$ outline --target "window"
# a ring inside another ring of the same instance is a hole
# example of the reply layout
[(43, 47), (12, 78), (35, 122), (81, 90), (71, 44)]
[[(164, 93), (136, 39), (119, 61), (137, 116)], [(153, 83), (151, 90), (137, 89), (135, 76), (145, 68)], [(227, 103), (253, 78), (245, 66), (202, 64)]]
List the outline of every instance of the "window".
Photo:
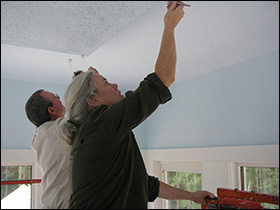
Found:
[[(246, 191), (253, 191), (257, 193), (261, 193), (275, 195), (279, 196), (279, 168), (271, 167), (258, 167), (240, 166), (240, 180), (241, 190)], [(276, 205), (264, 203), (261, 205), (265, 208), (272, 209), (279, 209), (279, 205)]]
[[(269, 194), (279, 196), (279, 163), (254, 162), (231, 162), (231, 188), (234, 189), (236, 188), (243, 191), (247, 191), (251, 192)], [(270, 209), (279, 209), (279, 206), (277, 205), (262, 203), (262, 207)]]
[[(31, 184), (15, 184), (11, 185), (2, 185), (1, 188), (1, 208), (7, 208), (18, 209), (27, 208), (31, 209), (32, 207)], [(24, 165), (20, 166), (1, 166), (1, 181), (10, 181), (23, 180), (32, 179), (32, 166), (30, 165)]]
[[(163, 182), (164, 182), (172, 186), (189, 191), (193, 191), (202, 190), (202, 164), (197, 162), (183, 163), (175, 162), (177, 163), (166, 162), (161, 164), (162, 178)], [(162, 203), (163, 208), (170, 209), (200, 209), (201, 205), (189, 200), (177, 200), (173, 201), (167, 200), (163, 200)]]

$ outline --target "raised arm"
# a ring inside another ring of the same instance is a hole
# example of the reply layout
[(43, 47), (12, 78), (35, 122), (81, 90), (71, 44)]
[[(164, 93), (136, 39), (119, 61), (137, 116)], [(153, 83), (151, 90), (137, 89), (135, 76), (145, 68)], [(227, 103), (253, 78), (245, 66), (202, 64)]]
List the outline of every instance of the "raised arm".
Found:
[(168, 9), (168, 10), (164, 18), (164, 29), (159, 53), (155, 67), (155, 72), (157, 75), (165, 85), (166, 87), (170, 87), (171, 85), (175, 80), (175, 76), (176, 62), (177, 59), (176, 55), (175, 34), (174, 36), (176, 26), (183, 17), (184, 15), (183, 6), (179, 6), (177, 5), (177, 1), (174, 1), (171, 6), (169, 4)]

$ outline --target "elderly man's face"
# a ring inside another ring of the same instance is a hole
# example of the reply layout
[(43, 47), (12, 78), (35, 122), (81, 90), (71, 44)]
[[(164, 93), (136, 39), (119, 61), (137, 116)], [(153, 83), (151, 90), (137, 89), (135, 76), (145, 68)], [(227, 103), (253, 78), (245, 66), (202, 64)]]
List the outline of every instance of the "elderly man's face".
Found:
[(56, 120), (57, 118), (64, 117), (66, 112), (65, 106), (62, 103), (59, 96), (56, 94), (47, 91), (43, 91), (38, 95), (40, 95), (47, 100), (50, 101), (52, 105), (51, 104), (48, 108), (48, 111), (51, 117), (51, 120)]
[(95, 71), (98, 73), (93, 74), (91, 77), (92, 80), (96, 83), (97, 87), (97, 92), (99, 96), (98, 98), (97, 96), (97, 100), (99, 103), (99, 105), (107, 105), (109, 106), (123, 99), (124, 97), (118, 89), (118, 85), (117, 84), (109, 83), (106, 78), (99, 74), (97, 70)]

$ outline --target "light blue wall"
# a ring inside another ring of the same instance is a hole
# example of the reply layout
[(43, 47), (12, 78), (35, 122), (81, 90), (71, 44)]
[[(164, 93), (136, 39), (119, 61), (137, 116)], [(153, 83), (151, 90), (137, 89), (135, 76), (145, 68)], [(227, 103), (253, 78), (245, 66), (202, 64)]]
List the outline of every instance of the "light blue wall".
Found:
[[(63, 102), (63, 98), (67, 85), (48, 84), (27, 82), (18, 81), (1, 79), (1, 149), (31, 149), (30, 145), (32, 141), (34, 128), (35, 127), (27, 118), (25, 112), (25, 104), (28, 99), (35, 91), (39, 89), (43, 89), (51, 92), (56, 93), (61, 97), (61, 101)], [(146, 148), (145, 141), (146, 138), (145, 133), (145, 123), (136, 128), (134, 131), (136, 137), (140, 148)]]
[(182, 148), (201, 147), (226, 146), (260, 145), (279, 144), (279, 51), (277, 51), (213, 72), (189, 80), (175, 85), (171, 86), (171, 91), (174, 98), (166, 104), (161, 106), (146, 122), (146, 137), (147, 135), (146, 149)]
[[(159, 107), (153, 115), (137, 128), (134, 130), (140, 149), (179, 148), (204, 147), (221, 146), (260, 145), (279, 144), (279, 51), (265, 55), (213, 72), (171, 86), (171, 91), (174, 98), (166, 104)], [(1, 149), (30, 149), (30, 144), (32, 140), (34, 127), (28, 120), (25, 115), (24, 107), (27, 100), (33, 92), (39, 89), (43, 89), (59, 94), (63, 101), (63, 96), (67, 86), (14, 81), (10, 80), (1, 79)]]
[(33, 83), (1, 79), (1, 149), (30, 149), (30, 145), (33, 137), (34, 126), (27, 118), (25, 112), (25, 104), (28, 99), (35, 91), (39, 89), (43, 89), (51, 92), (59, 94), (59, 95), (63, 101), (63, 96), (67, 86), (52, 84)]

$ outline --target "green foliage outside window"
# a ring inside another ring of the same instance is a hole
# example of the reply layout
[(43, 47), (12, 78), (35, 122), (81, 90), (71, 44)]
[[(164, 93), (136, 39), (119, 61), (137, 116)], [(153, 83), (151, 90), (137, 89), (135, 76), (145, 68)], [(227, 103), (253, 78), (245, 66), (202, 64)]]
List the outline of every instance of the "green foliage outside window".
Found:
[[(241, 186), (242, 186), (241, 190), (248, 191), (253, 191), (257, 193), (261, 193), (279, 196), (279, 168), (252, 167), (241, 167)], [(201, 174), (197, 173), (174, 172), (171, 171), (167, 172), (168, 182), (171, 186), (189, 191), (193, 191), (202, 190), (202, 178)], [(177, 201), (169, 201), (169, 209), (200, 209), (201, 205), (188, 200), (179, 200)], [(267, 209), (279, 209), (279, 205), (268, 204), (266, 203), (262, 203), (262, 206)]]
[[(1, 166), (1, 181), (6, 181), (25, 180), (33, 178), (31, 177), (32, 173), (31, 166)], [(13, 185), (2, 185), (1, 188), (1, 200), (18, 188), (23, 184), (15, 184)]]
[[(255, 167), (241, 167), (241, 184), (242, 190), (247, 191), (253, 191), (257, 193), (261, 193), (279, 196), (279, 168), (275, 168)], [(276, 205), (263, 203), (262, 205), (264, 208), (273, 209), (279, 209), (279, 205)]]
[[(189, 191), (193, 191), (202, 190), (202, 178), (201, 174), (197, 173), (174, 172), (168, 172), (167, 174), (168, 178), (168, 182), (171, 186)], [(169, 204), (169, 208), (172, 209), (201, 209), (201, 205), (189, 200), (178, 200), (174, 201), (170, 201)]]

